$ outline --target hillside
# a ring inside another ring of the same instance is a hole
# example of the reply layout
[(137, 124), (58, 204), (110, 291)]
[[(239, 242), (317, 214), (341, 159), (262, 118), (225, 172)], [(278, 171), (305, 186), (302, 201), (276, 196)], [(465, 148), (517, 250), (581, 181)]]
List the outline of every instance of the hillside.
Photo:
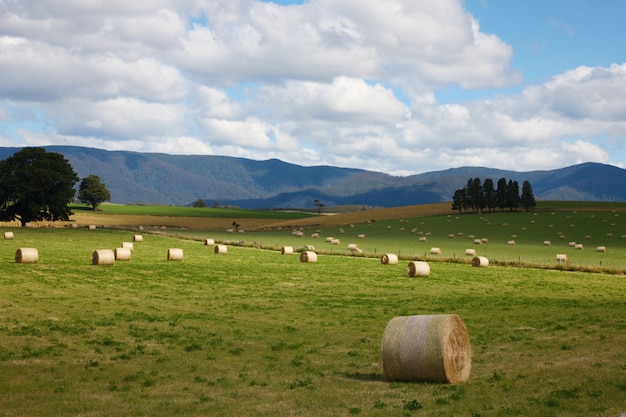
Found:
[[(97, 174), (111, 191), (112, 202), (126, 204), (162, 204), (189, 205), (199, 198), (205, 199), (208, 204), (234, 205), (246, 208), (313, 208), (315, 199), (321, 201), (325, 206), (356, 205), (371, 207), (394, 207), (450, 201), (455, 190), (466, 185), (469, 178), (492, 179), (496, 182), (501, 178), (531, 182), (536, 199), (544, 200), (626, 201), (626, 170), (608, 165), (593, 163), (585, 163), (555, 170), (522, 172), (501, 170), (483, 167), (461, 167), (403, 177), (397, 177), (382, 173), (357, 169), (323, 166), (305, 167), (276, 160), (258, 161), (242, 158), (207, 155), (175, 155), (121, 151), (107, 151), (93, 148), (62, 146), (46, 146), (46, 150), (63, 154), (81, 179), (92, 174)], [(0, 148), (0, 159), (5, 159), (21, 148)]]

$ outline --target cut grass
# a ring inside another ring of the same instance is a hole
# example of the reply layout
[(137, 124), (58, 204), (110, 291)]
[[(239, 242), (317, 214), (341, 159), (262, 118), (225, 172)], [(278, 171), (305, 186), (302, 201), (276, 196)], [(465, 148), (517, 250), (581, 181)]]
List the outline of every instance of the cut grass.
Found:
[[(117, 247), (135, 233), (116, 230), (20, 229), (13, 241), (0, 241), (0, 373), (0, 394), (3, 415), (112, 416), (143, 415), (159, 416), (232, 415), (266, 416), (391, 415), (543, 416), (620, 415), (626, 390), (625, 316), (626, 283), (623, 276), (511, 268), (473, 268), (466, 264), (432, 263), (430, 279), (406, 279), (405, 261), (394, 267), (363, 257), (321, 256), (316, 264), (301, 264), (296, 256), (232, 245), (226, 255), (216, 255), (201, 242), (145, 233), (144, 242), (136, 243), (131, 261), (108, 266), (90, 265), (92, 250)], [(384, 382), (380, 365), (380, 340), (387, 321), (398, 315), (458, 313), (467, 325), (473, 349), (473, 365), (469, 383), (458, 385)], [(12, 262), (16, 247), (38, 247), (40, 263), (26, 266)], [(184, 262), (166, 262), (167, 248), (180, 246), (185, 252)]]

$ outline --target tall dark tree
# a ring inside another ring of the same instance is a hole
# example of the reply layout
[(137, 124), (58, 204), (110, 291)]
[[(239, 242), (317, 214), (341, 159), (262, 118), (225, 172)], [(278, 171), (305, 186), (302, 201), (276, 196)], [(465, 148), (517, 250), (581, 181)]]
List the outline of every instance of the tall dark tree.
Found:
[(496, 197), (497, 207), (503, 210), (507, 207), (507, 182), (505, 178), (500, 178), (497, 184)]
[(536, 201), (532, 189), (532, 187), (529, 181), (524, 181), (522, 186), (521, 201), (521, 205), (524, 209), (524, 210), (528, 211), (536, 207)]
[(514, 211), (520, 206), (520, 202), (519, 185), (517, 181), (509, 180), (507, 187), (507, 200), (506, 207), (510, 209), (510, 211)]
[(5, 221), (19, 220), (23, 226), (32, 221), (48, 221), (68, 220), (72, 212), (68, 206), (75, 194), (74, 186), (79, 179), (68, 161), (60, 153), (48, 152), (42, 148), (30, 148), (25, 148), (6, 159), (0, 162), (0, 220)]
[(484, 202), (482, 186), (479, 178), (475, 178), (473, 179), (469, 179), (467, 185), (467, 205), (475, 211), (480, 211), (484, 206)]
[(101, 180), (99, 176), (93, 174), (83, 178), (79, 186), (78, 195), (79, 201), (91, 205), (93, 210), (97, 210), (97, 207), (102, 203), (111, 199), (109, 191)]
[(496, 189), (495, 191), (493, 180), (488, 178), (483, 181), (483, 192), (485, 205), (489, 211), (493, 211), (497, 206)]
[(467, 209), (467, 188), (463, 187), (465, 188), (459, 189), (457, 189), (454, 194), (453, 199), (452, 209), (455, 210), (459, 210), (460, 213)]

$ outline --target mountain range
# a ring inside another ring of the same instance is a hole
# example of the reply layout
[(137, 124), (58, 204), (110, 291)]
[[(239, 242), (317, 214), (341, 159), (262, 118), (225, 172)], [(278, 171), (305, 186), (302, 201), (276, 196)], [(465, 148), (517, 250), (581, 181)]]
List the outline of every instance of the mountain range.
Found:
[[(81, 179), (91, 174), (98, 175), (109, 190), (112, 202), (126, 204), (148, 204), (189, 205), (201, 198), (209, 205), (230, 205), (245, 208), (314, 208), (316, 199), (326, 206), (354, 205), (366, 207), (391, 207), (451, 201), (455, 190), (464, 187), (470, 178), (492, 178), (496, 184), (499, 178), (518, 181), (520, 185), (527, 180), (531, 183), (534, 195), (539, 200), (626, 201), (626, 170), (610, 165), (595, 163), (584, 163), (554, 170), (519, 172), (480, 167), (462, 167), (401, 177), (373, 171), (329, 166), (301, 166), (274, 159), (262, 161), (234, 157), (207, 155), (176, 155), (122, 151), (109, 151), (93, 148), (69, 146), (45, 146), (46, 151), (63, 154)], [(0, 160), (5, 159), (22, 148), (0, 147)]]

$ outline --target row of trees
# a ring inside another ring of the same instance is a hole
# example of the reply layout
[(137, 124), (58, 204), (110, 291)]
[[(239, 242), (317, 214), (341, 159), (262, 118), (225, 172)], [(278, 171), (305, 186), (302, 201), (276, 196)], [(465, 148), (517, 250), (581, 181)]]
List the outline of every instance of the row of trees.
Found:
[[(37, 221), (67, 221), (72, 213), (68, 205), (73, 199), (75, 195), (74, 187), (79, 178), (67, 160), (60, 153), (48, 152), (42, 148), (25, 148), (10, 157), (0, 162), (0, 221), (8, 221), (19, 220), (24, 227), (28, 222)], [(99, 204), (110, 199), (109, 191), (97, 175), (90, 175), (81, 181), (78, 192), (78, 198), (81, 202), (89, 204), (95, 211)]]
[(456, 190), (453, 197), (452, 209), (462, 212), (481, 212), (486, 209), (492, 211), (497, 209), (514, 211), (521, 207), (527, 211), (536, 207), (536, 201), (529, 181), (524, 181), (522, 187), (521, 192), (517, 181), (500, 178), (497, 183), (497, 187), (494, 187), (494, 183), (492, 179), (486, 178), (482, 184), (479, 178), (468, 179), (467, 185), (464, 188)]

